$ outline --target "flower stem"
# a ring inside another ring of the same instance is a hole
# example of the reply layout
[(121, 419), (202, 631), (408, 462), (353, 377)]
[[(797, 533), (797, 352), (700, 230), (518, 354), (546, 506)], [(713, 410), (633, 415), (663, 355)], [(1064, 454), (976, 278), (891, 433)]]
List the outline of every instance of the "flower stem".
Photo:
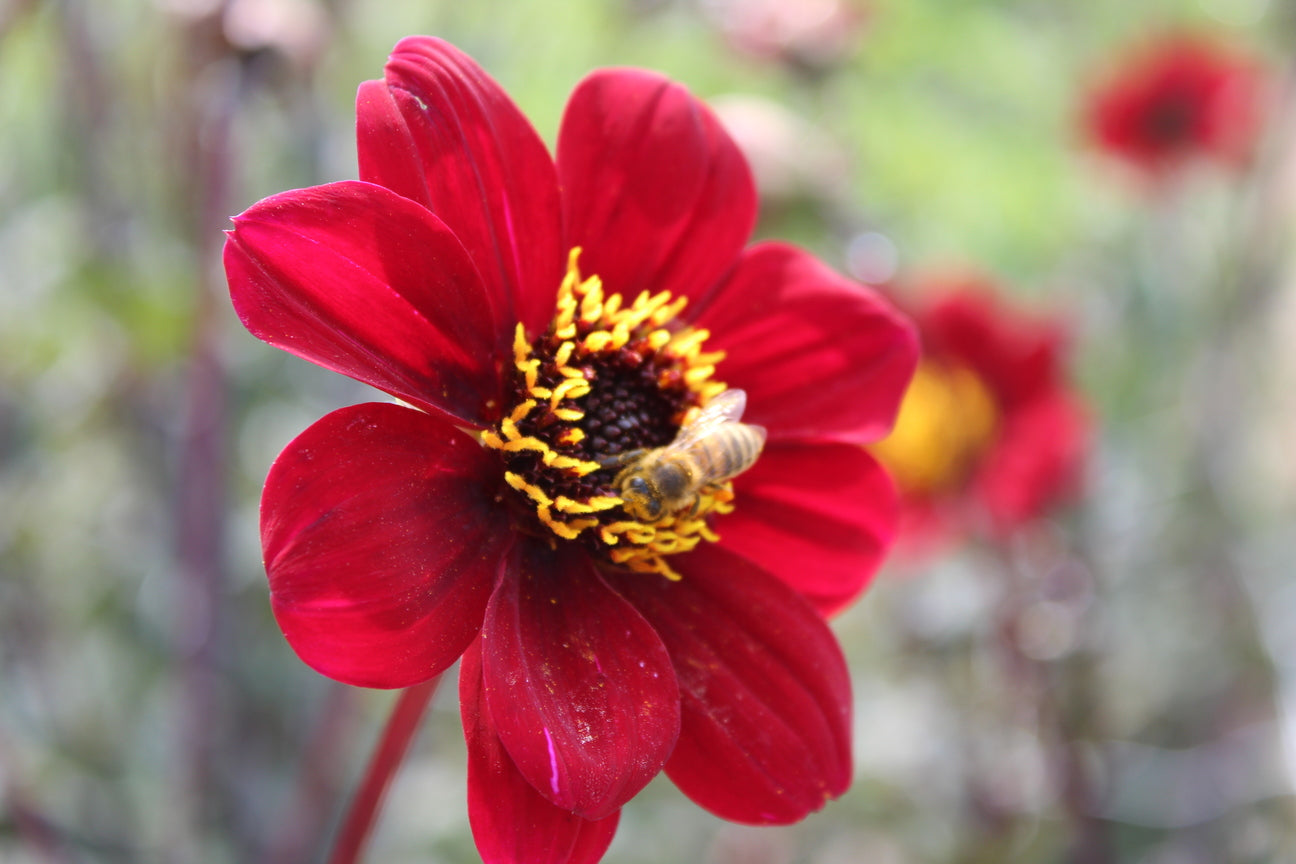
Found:
[(374, 826), (385, 793), (402, 761), (418, 727), (421, 718), (435, 691), (440, 680), (438, 676), (429, 681), (403, 690), (399, 696), (379, 740), (361, 783), (346, 812), (341, 829), (329, 859), (329, 864), (354, 864)]

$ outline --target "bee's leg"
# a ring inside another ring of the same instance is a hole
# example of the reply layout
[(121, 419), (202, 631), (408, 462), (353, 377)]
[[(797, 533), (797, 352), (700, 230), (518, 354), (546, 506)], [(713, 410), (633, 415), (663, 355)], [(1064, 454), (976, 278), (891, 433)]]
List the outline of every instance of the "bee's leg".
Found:
[(696, 517), (702, 505), (704, 494), (714, 493), (719, 488), (719, 484), (709, 483), (701, 487), (693, 497), (689, 506), (685, 509), (686, 517), (691, 518)]
[(717, 488), (715, 484), (706, 484), (694, 493), (688, 506), (678, 512), (686, 518), (693, 518), (697, 516), (702, 506), (704, 495), (713, 492)]

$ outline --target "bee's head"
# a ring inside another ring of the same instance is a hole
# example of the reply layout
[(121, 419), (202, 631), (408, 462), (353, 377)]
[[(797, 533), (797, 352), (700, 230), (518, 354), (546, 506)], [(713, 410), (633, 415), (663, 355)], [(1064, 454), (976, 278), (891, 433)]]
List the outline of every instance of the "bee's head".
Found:
[(664, 505), (660, 495), (654, 486), (645, 476), (631, 473), (622, 483), (620, 491), (626, 510), (638, 520), (652, 523), (661, 517)]

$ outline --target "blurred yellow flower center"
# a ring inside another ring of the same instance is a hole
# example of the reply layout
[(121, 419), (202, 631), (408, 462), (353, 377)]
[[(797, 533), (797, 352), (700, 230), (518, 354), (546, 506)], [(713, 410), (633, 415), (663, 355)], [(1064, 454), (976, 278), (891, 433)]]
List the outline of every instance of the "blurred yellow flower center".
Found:
[(577, 264), (580, 249), (573, 249), (558, 294), (556, 315), (546, 331), (531, 341), (519, 323), (514, 338), (514, 398), (498, 427), (482, 432), (482, 443), (503, 454), (505, 482), (519, 494), (535, 531), (586, 545), (599, 558), (626, 569), (678, 578), (665, 556), (692, 549), (702, 540), (717, 540), (707, 516), (731, 511), (732, 485), (726, 481), (700, 490), (694, 506), (650, 521), (633, 517), (613, 480), (639, 454), (669, 445), (681, 426), (726, 387), (711, 377), (724, 352), (702, 352), (708, 331), (686, 327), (676, 319), (688, 298), (644, 292), (627, 304), (620, 295), (605, 296), (599, 276), (581, 277)]
[(920, 364), (902, 402), (895, 427), (890, 436), (872, 447), (873, 452), (888, 468), (904, 493), (914, 495), (925, 495), (945, 491), (961, 484), (992, 438), (999, 417), (995, 400), (980, 377), (965, 367), (924, 360)]

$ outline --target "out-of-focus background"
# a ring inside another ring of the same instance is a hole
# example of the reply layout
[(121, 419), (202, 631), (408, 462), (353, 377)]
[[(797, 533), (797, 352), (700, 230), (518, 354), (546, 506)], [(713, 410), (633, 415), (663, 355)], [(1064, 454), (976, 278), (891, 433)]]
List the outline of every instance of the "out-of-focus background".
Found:
[[(218, 257), (228, 216), (279, 190), (355, 176), (352, 97), (402, 35), (428, 33), (456, 42), (505, 86), (551, 144), (567, 93), (595, 65), (643, 65), (667, 72), (716, 106), (755, 164), (764, 203), (759, 234), (794, 239), (842, 270), (902, 295), (927, 272), (967, 270), (993, 281), (1005, 302), (1064, 322), (1074, 383), (1093, 421), (1081, 493), (1006, 535), (956, 530), (891, 564), (859, 603), (835, 621), (856, 681), (856, 780), (850, 793), (796, 827), (748, 829), (710, 818), (661, 780), (628, 806), (607, 861), (790, 864), (1105, 861), (1196, 864), (1296, 861), (1296, 211), (1296, 8), (1287, 0), (647, 0), (492, 3), (427, 0), (8, 0), (0, 5), (0, 862), (320, 862), (394, 695), (334, 685), (297, 661), (270, 617), (256, 531), (260, 482), (282, 445), (328, 410), (372, 397), (365, 388), (256, 342), (230, 310)], [(1188, 158), (1149, 169), (1104, 148), (1088, 128), (1094, 91), (1118, 78), (1138, 46), (1180, 33), (1215, 42), (1257, 69), (1257, 130), (1241, 159)], [(476, 862), (464, 805), (464, 755), (452, 683), (439, 693), (372, 840), (369, 861)]]

